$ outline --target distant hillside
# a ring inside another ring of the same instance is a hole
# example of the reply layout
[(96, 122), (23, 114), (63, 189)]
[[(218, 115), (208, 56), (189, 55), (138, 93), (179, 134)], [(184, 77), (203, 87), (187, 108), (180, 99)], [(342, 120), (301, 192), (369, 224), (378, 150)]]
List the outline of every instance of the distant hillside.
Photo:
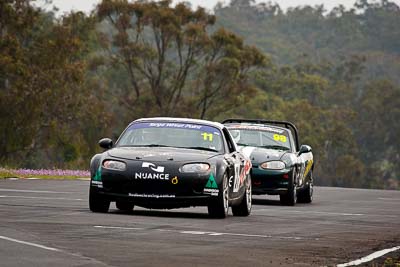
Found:
[(217, 23), (241, 35), (249, 44), (253, 44), (273, 57), (277, 63), (293, 63), (308, 57), (314, 62), (337, 61), (356, 54), (365, 58), (365, 64), (364, 79), (387, 78), (400, 84), (400, 8), (395, 3), (385, 0), (380, 3), (371, 4), (366, 0), (360, 0), (356, 2), (353, 9), (347, 10), (343, 6), (339, 6), (327, 13), (322, 6), (310, 7), (311, 6), (293, 8), (284, 13), (277, 4), (255, 4), (250, 0), (234, 0), (228, 7), (216, 6), (215, 11), (217, 18)]
[(351, 11), (339, 6), (327, 13), (322, 6), (293, 8), (284, 13), (278, 5), (270, 4), (256, 4), (251, 0), (235, 0), (228, 6), (216, 5), (215, 10), (218, 26), (222, 26), (242, 36), (248, 44), (254, 45), (271, 56), (272, 60), (270, 68), (259, 72), (254, 76), (255, 86), (262, 90), (260, 96), (248, 103), (235, 115), (249, 117), (284, 119), (295, 122), (300, 130), (302, 142), (310, 144), (315, 150), (317, 183), (325, 185), (377, 188), (400, 188), (400, 166), (397, 162), (400, 158), (400, 127), (398, 121), (400, 117), (400, 8), (396, 4), (386, 0), (373, 4), (366, 0), (359, 0)]

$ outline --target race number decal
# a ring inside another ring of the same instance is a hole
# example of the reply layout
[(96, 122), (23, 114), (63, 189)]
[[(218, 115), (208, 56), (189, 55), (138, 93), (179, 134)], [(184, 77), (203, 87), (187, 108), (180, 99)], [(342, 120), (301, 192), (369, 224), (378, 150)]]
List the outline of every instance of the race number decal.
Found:
[(212, 142), (213, 140), (213, 134), (211, 133), (207, 133), (205, 132), (201, 134), (203, 136), (203, 140), (205, 141), (209, 140), (208, 141)]
[(277, 134), (274, 134), (273, 137), (275, 141), (279, 141), (285, 143), (287, 142), (287, 140), (286, 136)]

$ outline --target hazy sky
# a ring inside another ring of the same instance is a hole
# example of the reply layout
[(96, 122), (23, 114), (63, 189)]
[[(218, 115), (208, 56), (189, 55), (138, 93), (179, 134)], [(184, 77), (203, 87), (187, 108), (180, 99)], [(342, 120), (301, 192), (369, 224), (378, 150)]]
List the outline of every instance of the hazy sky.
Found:
[[(325, 8), (329, 10), (336, 6), (340, 4), (344, 5), (347, 8), (351, 8), (357, 0), (274, 0), (271, 2), (276, 2), (284, 9), (295, 6), (304, 5), (315, 5), (324, 4)], [(53, 0), (53, 4), (59, 8), (61, 12), (68, 11), (72, 9), (77, 10), (90, 11), (101, 0)], [(218, 1), (216, 0), (185, 0), (191, 3), (195, 6), (200, 5), (205, 7), (211, 9), (215, 6)], [(400, 0), (391, 0), (394, 2), (400, 6)], [(269, 2), (266, 0), (255, 0), (258, 2)], [(226, 0), (221, 2), (227, 3), (231, 1)], [(174, 0), (174, 2), (182, 2), (178, 0)]]

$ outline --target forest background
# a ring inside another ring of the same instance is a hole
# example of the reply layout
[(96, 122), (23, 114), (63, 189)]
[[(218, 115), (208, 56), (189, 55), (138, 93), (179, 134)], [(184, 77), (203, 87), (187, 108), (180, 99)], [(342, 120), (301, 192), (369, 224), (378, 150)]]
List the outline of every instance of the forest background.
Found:
[(323, 6), (307, 6), (291, 8), (284, 12), (276, 3), (256, 3), (251, 0), (234, 0), (228, 5), (217, 4), (211, 13), (201, 8), (193, 10), (187, 2), (172, 6), (170, 1), (142, 1), (104, 0), (89, 14), (74, 12), (58, 16), (29, 0), (0, 0), (0, 167), (15, 168), (62, 168), (87, 169), (91, 155), (100, 151), (96, 141), (103, 137), (111, 137), (115, 140), (127, 124), (137, 118), (155, 116), (193, 117), (218, 121), (231, 117), (289, 120), (296, 124), (300, 132), (300, 143), (312, 145), (316, 165), (315, 169), (316, 185), (394, 189), (400, 189), (400, 7), (391, 1), (371, 2), (367, 0), (358, 0), (351, 10), (340, 6), (326, 11)]

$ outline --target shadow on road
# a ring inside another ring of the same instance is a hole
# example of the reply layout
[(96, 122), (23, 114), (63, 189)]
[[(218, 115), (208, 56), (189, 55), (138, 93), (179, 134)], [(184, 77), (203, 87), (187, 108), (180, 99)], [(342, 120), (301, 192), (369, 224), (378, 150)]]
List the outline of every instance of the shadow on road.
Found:
[(254, 205), (260, 205), (277, 206), (281, 206), (280, 202), (279, 200), (263, 199), (252, 199), (253, 206)]
[(128, 215), (134, 215), (151, 217), (155, 217), (176, 218), (186, 218), (207, 219), (211, 219), (209, 216), (207, 212), (203, 213), (178, 212), (174, 211), (166, 210), (135, 210), (127, 212), (117, 210), (113, 210), (109, 212), (113, 214)]

